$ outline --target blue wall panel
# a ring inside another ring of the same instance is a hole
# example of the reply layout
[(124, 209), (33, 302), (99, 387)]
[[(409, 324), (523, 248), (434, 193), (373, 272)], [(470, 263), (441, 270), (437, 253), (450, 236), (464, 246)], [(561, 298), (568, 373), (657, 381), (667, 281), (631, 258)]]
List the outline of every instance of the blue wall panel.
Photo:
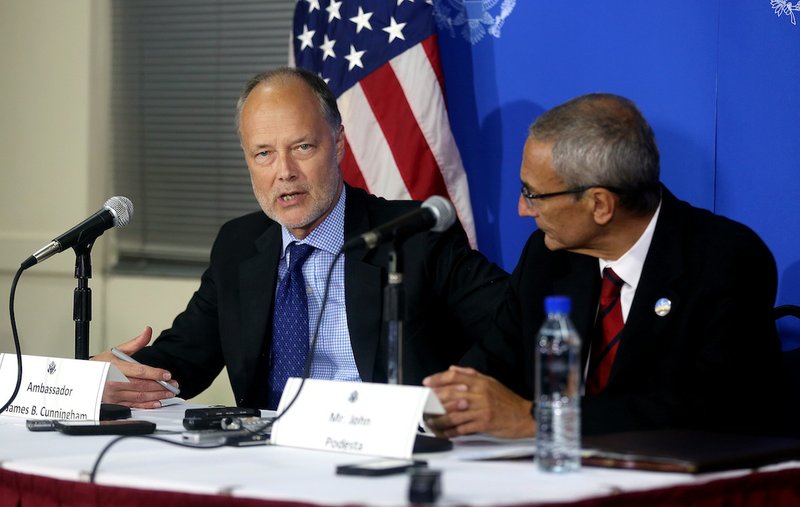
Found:
[[(780, 280), (778, 304), (800, 304), (800, 141), (800, 30), (800, 26), (793, 25), (787, 16), (777, 17), (772, 9), (764, 8), (765, 1), (726, 3), (720, 14), (720, 51), (718, 109), (718, 153), (716, 207), (718, 212), (747, 224), (759, 233), (772, 250), (778, 263)], [(800, 323), (786, 319), (781, 323), (783, 339), (791, 341), (790, 346), (800, 346)]]

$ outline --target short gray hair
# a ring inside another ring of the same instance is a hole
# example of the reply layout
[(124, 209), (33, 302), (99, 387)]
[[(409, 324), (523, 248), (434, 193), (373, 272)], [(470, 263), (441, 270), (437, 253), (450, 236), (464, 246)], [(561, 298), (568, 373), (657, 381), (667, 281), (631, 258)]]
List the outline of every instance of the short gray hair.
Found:
[(542, 114), (529, 128), (529, 137), (542, 142), (553, 143), (553, 168), (557, 175), (571, 188), (597, 186), (608, 187), (620, 196), (620, 205), (633, 212), (644, 214), (654, 212), (660, 200), (660, 169), (659, 154), (653, 131), (634, 103), (626, 98), (612, 94), (596, 93), (577, 97)]
[(335, 96), (323, 79), (313, 73), (301, 68), (282, 67), (257, 74), (248, 81), (240, 95), (236, 107), (235, 121), (237, 132), (239, 132), (241, 114), (245, 101), (254, 88), (260, 84), (266, 84), (276, 81), (285, 81), (289, 79), (300, 79), (312, 90), (319, 100), (321, 112), (335, 134), (342, 124), (342, 120)]

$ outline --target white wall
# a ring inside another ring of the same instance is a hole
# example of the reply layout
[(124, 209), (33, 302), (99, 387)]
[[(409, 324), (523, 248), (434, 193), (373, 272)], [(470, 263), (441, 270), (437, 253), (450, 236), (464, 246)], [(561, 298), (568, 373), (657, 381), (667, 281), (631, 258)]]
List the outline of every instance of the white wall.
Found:
[[(8, 308), (10, 284), (21, 261), (46, 243), (101, 207), (106, 198), (112, 194), (109, 162), (109, 71), (111, 67), (110, 6), (108, 0), (0, 0), (0, 175), (0, 304), (3, 310)], [(151, 325), (156, 333), (170, 324), (197, 286), (197, 280), (122, 276), (109, 273), (116, 231), (109, 231), (100, 238), (92, 252), (93, 276), (89, 284), (93, 295), (90, 353), (95, 353), (139, 334), (145, 325)], [(20, 279), (15, 300), (15, 312), (23, 353), (64, 357), (74, 356), (74, 324), (72, 314), (74, 254), (66, 251), (26, 271)], [(224, 373), (212, 388), (194, 401), (213, 403), (234, 404)], [(0, 352), (13, 352), (11, 326), (0, 324)]]

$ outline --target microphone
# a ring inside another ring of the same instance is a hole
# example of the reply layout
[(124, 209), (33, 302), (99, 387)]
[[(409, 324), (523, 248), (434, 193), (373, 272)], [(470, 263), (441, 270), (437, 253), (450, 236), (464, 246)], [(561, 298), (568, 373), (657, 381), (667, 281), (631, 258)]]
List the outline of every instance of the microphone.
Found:
[(26, 269), (45, 260), (55, 254), (79, 244), (83, 244), (93, 241), (111, 227), (123, 228), (130, 223), (133, 213), (133, 205), (127, 197), (115, 196), (107, 200), (102, 209), (71, 229), (56, 238), (48, 244), (35, 252), (21, 264), (22, 269)]
[(429, 229), (435, 232), (441, 232), (446, 230), (455, 222), (456, 216), (455, 209), (450, 201), (440, 196), (431, 196), (417, 209), (349, 240), (343, 246), (341, 251), (346, 252), (364, 246), (369, 250), (385, 241), (406, 236)]

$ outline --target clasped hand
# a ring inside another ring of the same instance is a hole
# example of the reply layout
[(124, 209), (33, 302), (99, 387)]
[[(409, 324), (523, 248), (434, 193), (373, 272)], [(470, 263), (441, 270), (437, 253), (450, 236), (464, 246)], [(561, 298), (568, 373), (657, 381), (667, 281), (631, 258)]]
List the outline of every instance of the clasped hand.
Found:
[(471, 368), (452, 366), (447, 370), (430, 376), (423, 380), (423, 385), (432, 388), (439, 398), (447, 412), (444, 416), (427, 416), (425, 422), (438, 436), (451, 437), (473, 433), (486, 433), (501, 437), (530, 437), (535, 435), (536, 425), (531, 413), (532, 402), (522, 398), (493, 378), (482, 374)]

